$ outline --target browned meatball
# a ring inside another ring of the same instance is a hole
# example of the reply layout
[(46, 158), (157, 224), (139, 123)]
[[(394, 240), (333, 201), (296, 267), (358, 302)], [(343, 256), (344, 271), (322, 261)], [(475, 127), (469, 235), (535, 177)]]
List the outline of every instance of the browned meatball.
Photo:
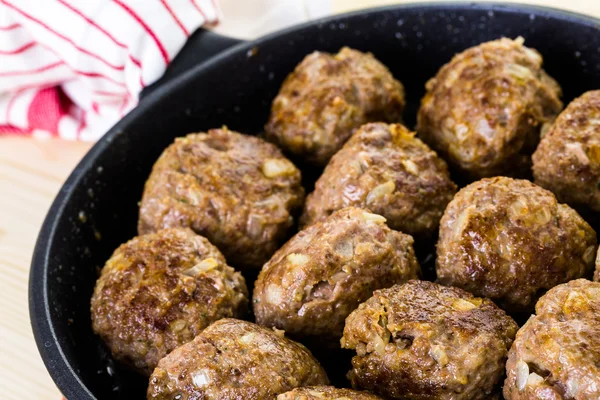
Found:
[(322, 220), (336, 210), (349, 206), (363, 207), (385, 217), (391, 228), (413, 235), (424, 236), (432, 234), (437, 228), (444, 209), (456, 191), (456, 185), (451, 181), (445, 162), (401, 124), (370, 123), (361, 127), (338, 153), (334, 156), (317, 182), (313, 193), (308, 196), (302, 220), (305, 225)]
[(549, 291), (540, 300), (536, 306), (537, 315), (531, 317), (519, 331), (510, 352), (506, 368), (508, 374), (503, 388), (505, 400), (600, 400), (600, 283), (580, 279), (557, 286)]
[(494, 387), (502, 377), (507, 354), (517, 330), (516, 323), (488, 299), (477, 298), (460, 288), (446, 287), (431, 282), (413, 281), (378, 291), (347, 318), (342, 341), (342, 347), (356, 350), (357, 355), (352, 359), (353, 370), (348, 374), (354, 388), (368, 389), (389, 399), (488, 400), (493, 393)]
[(345, 208), (335, 213), (328, 218), (301, 231), (282, 247), (262, 269), (255, 286), (253, 298), (253, 305), (257, 323), (266, 326), (273, 326), (300, 337), (311, 337), (320, 343), (327, 342), (338, 347), (344, 326), (345, 318), (362, 302), (370, 297), (375, 289), (384, 288), (419, 277), (420, 268), (415, 256), (412, 237), (388, 228), (383, 217), (357, 208)]
[(533, 155), (533, 171), (536, 183), (552, 191), (560, 201), (576, 206), (587, 206), (596, 211), (600, 211), (600, 90), (588, 92), (572, 102), (560, 115), (552, 127), (543, 137), (536, 151)]
[(600, 284), (592, 282), (586, 279), (577, 279), (564, 284), (559, 285), (553, 288), (540, 298), (536, 305), (535, 310), (538, 318), (547, 317), (561, 320), (563, 322), (569, 320), (576, 320), (593, 316), (600, 318)]
[(314, 164), (325, 165), (333, 154), (339, 150), (355, 129), (367, 122), (381, 121), (392, 122), (400, 121), (405, 104), (404, 89), (401, 83), (394, 78), (388, 69), (370, 54), (344, 47), (337, 55), (315, 52), (305, 58), (287, 78), (273, 103), (270, 117), (265, 129), (268, 138), (277, 143), (290, 152)]
[(242, 317), (248, 312), (248, 293), (243, 276), (227, 265), (222, 254), (204, 238), (187, 229), (173, 228), (137, 237), (120, 246), (106, 263), (98, 280), (91, 301), (91, 314), (94, 332), (101, 336), (115, 358), (148, 375), (152, 372), (159, 360), (177, 347), (190, 341), (212, 322), (225, 317)]
[(188, 227), (206, 237), (222, 251), (231, 264), (244, 268), (260, 268), (276, 250), (284, 239), (293, 223), (293, 213), (303, 205), (304, 193), (301, 183), (301, 173), (290, 161), (285, 158), (277, 147), (258, 138), (240, 134), (223, 128), (179, 138), (165, 150), (154, 166), (146, 185), (141, 203), (138, 229), (141, 234), (167, 227)]
[(542, 68), (542, 57), (537, 51), (523, 46), (523, 38), (512, 40), (504, 38), (471, 48), (457, 55), (447, 64), (426, 85), (427, 92), (423, 99), (418, 116), (418, 132), (426, 142), (470, 176), (481, 177), (505, 174), (521, 174), (529, 169), (531, 154), (535, 149), (544, 125), (551, 123), (562, 109), (561, 88)]
[(280, 394), (277, 398), (277, 400), (381, 400), (381, 398), (368, 392), (351, 390), (349, 389), (340, 389), (329, 386), (319, 386), (315, 387), (310, 387), (298, 388), (284, 394)]
[(248, 322), (232, 319), (223, 319), (211, 325), (192, 341), (178, 348), (161, 360), (150, 378), (147, 399), (176, 400), (273, 400), (276, 395), (301, 386), (328, 385), (328, 379), (324, 371), (309, 351), (302, 345), (284, 337), (283, 331), (270, 330)]
[(538, 298), (545, 291), (559, 284), (585, 276), (593, 271), (596, 246), (596, 232), (568, 205), (559, 204), (552, 193), (528, 181), (501, 177), (482, 179), (462, 189), (448, 206), (442, 219), (438, 244), (436, 266), (438, 281), (443, 284), (460, 287), (480, 296), (490, 298), (503, 308), (512, 312), (531, 312)]

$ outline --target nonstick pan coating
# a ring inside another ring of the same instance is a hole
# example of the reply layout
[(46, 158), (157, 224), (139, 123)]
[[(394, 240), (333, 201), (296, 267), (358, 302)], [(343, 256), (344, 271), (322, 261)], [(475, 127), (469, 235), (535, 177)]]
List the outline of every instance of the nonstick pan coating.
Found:
[[(538, 49), (544, 56), (546, 70), (562, 84), (565, 103), (585, 91), (600, 88), (600, 20), (556, 10), (516, 5), (504, 6), (487, 4), (416, 4), (369, 10), (316, 21), (268, 36), (253, 42), (239, 44), (204, 63), (182, 73), (187, 68), (177, 67), (145, 97), (139, 105), (98, 142), (77, 167), (60, 191), (47, 216), (36, 245), (30, 276), (30, 308), (32, 327), (42, 357), (53, 379), (68, 399), (144, 399), (146, 382), (114, 364), (97, 336), (92, 333), (89, 310), (91, 294), (100, 269), (116, 247), (136, 234), (136, 222), (143, 185), (156, 158), (175, 137), (224, 125), (249, 134), (260, 133), (268, 115), (270, 104), (284, 78), (305, 55), (315, 50), (337, 52), (343, 45), (374, 53), (406, 87), (408, 103), (404, 121), (412, 128), (426, 81), (456, 53), (474, 45), (503, 36), (524, 36), (527, 46)], [(205, 34), (202, 41), (188, 45), (181, 58), (186, 66), (235, 42)], [(317, 353), (326, 365), (338, 371), (333, 378), (343, 384), (343, 375), (349, 367), (347, 356), (335, 357)]]

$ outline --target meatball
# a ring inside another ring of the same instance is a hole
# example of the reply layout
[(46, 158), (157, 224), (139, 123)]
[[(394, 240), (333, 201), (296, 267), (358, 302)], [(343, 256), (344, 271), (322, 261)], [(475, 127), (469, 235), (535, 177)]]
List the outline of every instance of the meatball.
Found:
[(270, 330), (248, 322), (232, 319), (223, 319), (211, 325), (192, 341), (178, 348), (161, 360), (151, 377), (147, 394), (147, 399), (210, 400), (272, 400), (276, 395), (301, 386), (328, 385), (328, 379), (325, 372), (309, 351), (302, 345), (285, 338), (282, 331)]
[(445, 208), (456, 192), (456, 185), (451, 181), (446, 164), (440, 157), (403, 126), (398, 124), (371, 123), (361, 127), (346, 144), (332, 159), (316, 183), (314, 191), (308, 196), (301, 222), (306, 225), (322, 220), (336, 210), (349, 206), (363, 207), (385, 217), (390, 227), (408, 234), (419, 236), (428, 236), (435, 232)]
[(225, 317), (242, 317), (248, 312), (248, 294), (244, 278), (227, 264), (222, 254), (204, 238), (185, 228), (172, 228), (137, 237), (120, 246), (106, 263), (96, 284), (91, 303), (91, 314), (93, 329), (104, 341), (115, 358), (127, 364), (142, 373), (149, 375), (160, 359), (177, 347), (190, 341), (212, 322)]
[(542, 57), (537, 51), (523, 46), (524, 40), (520, 38), (513, 40), (504, 38), (471, 48), (457, 55), (447, 64), (426, 85), (427, 92), (423, 99), (418, 115), (418, 131), (423, 139), (454, 165), (471, 177), (483, 177), (508, 174), (520, 174), (530, 168), (530, 156), (539, 141), (541, 130), (553, 121), (562, 109), (561, 88), (542, 68)]
[(561, 320), (563, 322), (569, 320), (576, 320), (593, 316), (600, 318), (600, 284), (584, 279), (578, 279), (556, 286), (541, 297), (536, 305), (535, 310), (537, 317), (543, 318), (547, 317)]
[(285, 239), (292, 224), (294, 212), (303, 206), (304, 190), (301, 185), (301, 173), (290, 161), (285, 158), (277, 147), (258, 138), (240, 134), (224, 128), (179, 138), (166, 149), (155, 164), (145, 187), (141, 203), (138, 229), (141, 234), (167, 227), (188, 227), (207, 238), (221, 250), (232, 265), (247, 269), (258, 269), (267, 261)]
[(401, 83), (394, 78), (388, 69), (370, 54), (344, 47), (337, 55), (315, 52), (305, 58), (287, 78), (273, 103), (270, 117), (265, 129), (267, 137), (288, 151), (316, 165), (325, 165), (333, 154), (339, 150), (355, 129), (365, 123), (379, 121), (400, 122), (405, 104), (404, 89)]
[(600, 283), (580, 279), (555, 287), (540, 299), (536, 307), (536, 312), (519, 331), (510, 352), (506, 367), (507, 375), (503, 390), (505, 399), (512, 400), (557, 400), (561, 399), (586, 400), (600, 400)]
[(507, 354), (517, 330), (516, 323), (490, 300), (475, 297), (469, 293), (458, 288), (446, 287), (431, 282), (414, 280), (407, 283), (378, 291), (348, 317), (341, 342), (343, 347), (356, 350), (357, 355), (352, 359), (353, 370), (348, 374), (353, 387), (366, 389), (390, 399), (487, 400), (494, 394), (495, 386), (502, 377)]
[(460, 287), (480, 296), (490, 298), (507, 311), (514, 312), (531, 312), (541, 293), (559, 284), (588, 275), (593, 271), (596, 240), (596, 233), (572, 208), (558, 202), (552, 193), (528, 181), (501, 177), (483, 179), (462, 189), (448, 206), (442, 218), (437, 249), (436, 271), (439, 283)]
[(588, 92), (572, 102), (559, 116), (554, 124), (543, 137), (536, 151), (533, 155), (533, 171), (536, 183), (554, 192), (558, 199), (573, 206), (586, 206), (596, 211), (600, 211), (600, 90)]
[(319, 386), (315, 387), (310, 387), (298, 388), (284, 394), (280, 394), (277, 398), (277, 400), (381, 400), (381, 398), (368, 392), (351, 390), (349, 389), (340, 389), (329, 386)]
[(266, 326), (273, 326), (299, 337), (311, 337), (320, 343), (327, 342), (338, 347), (343, 330), (345, 318), (362, 302), (370, 297), (375, 289), (384, 288), (419, 277), (420, 269), (413, 248), (413, 240), (411, 236), (392, 230), (386, 226), (384, 217), (353, 207), (339, 210), (323, 221), (315, 224), (300, 232), (281, 248), (263, 268), (255, 285), (253, 300), (253, 307), (257, 323)]

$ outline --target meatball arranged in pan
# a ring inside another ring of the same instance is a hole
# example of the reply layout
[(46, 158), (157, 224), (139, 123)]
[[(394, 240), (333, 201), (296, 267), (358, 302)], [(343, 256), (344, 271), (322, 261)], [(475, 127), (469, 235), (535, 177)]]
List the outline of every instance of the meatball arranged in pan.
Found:
[(252, 269), (260, 268), (280, 246), (293, 222), (293, 214), (303, 203), (304, 191), (301, 185), (301, 173), (290, 161), (285, 158), (277, 147), (258, 138), (237, 133), (224, 128), (211, 130), (207, 133), (193, 134), (178, 139), (166, 149), (155, 164), (145, 187), (140, 209), (138, 229), (141, 234), (167, 227), (188, 227), (207, 238), (222, 251), (229, 262), (236, 267)]
[(510, 352), (506, 368), (507, 376), (503, 389), (505, 400), (537, 400), (558, 399), (595, 400), (600, 398), (600, 283), (579, 279), (557, 286), (549, 291), (541, 298), (536, 307), (536, 312), (519, 331)]
[(103, 339), (115, 358), (129, 365), (140, 372), (149, 375), (160, 359), (177, 347), (190, 341), (211, 323), (222, 318), (245, 316), (248, 310), (248, 294), (244, 278), (227, 264), (222, 254), (204, 238), (187, 229), (171, 228), (135, 238), (120, 246), (106, 263), (96, 284), (91, 303), (93, 330)]
[(258, 324), (281, 329), (296, 337), (306, 337), (338, 347), (346, 317), (362, 302), (372, 296), (374, 290), (392, 286), (418, 277), (420, 270), (413, 248), (413, 240), (411, 236), (392, 230), (386, 226), (384, 217), (351, 207), (336, 212), (326, 219), (301, 231), (283, 246), (263, 268), (255, 285), (253, 297), (254, 313)]
[(211, 325), (192, 341), (180, 347), (161, 360), (151, 376), (147, 396), (148, 400), (193, 400), (197, 399), (224, 400), (238, 399), (251, 400), (272, 400), (277, 395), (302, 386), (328, 385), (328, 379), (325, 372), (309, 351), (302, 345), (284, 337), (283, 332), (270, 330), (248, 322), (232, 319), (223, 319)]
[(301, 222), (306, 225), (322, 220), (336, 210), (349, 206), (362, 207), (385, 217), (389, 226), (393, 229), (417, 236), (429, 236), (435, 232), (445, 208), (456, 192), (456, 185), (451, 181), (446, 164), (441, 158), (404, 126), (399, 124), (370, 123), (362, 126), (332, 159), (316, 183), (314, 191), (308, 196)]
[(355, 349), (357, 354), (352, 360), (353, 370), (348, 374), (353, 387), (372, 391), (389, 399), (418, 399), (487, 400), (494, 392), (495, 386), (502, 377), (507, 354), (518, 328), (514, 321), (502, 310), (489, 300), (475, 297), (462, 289), (442, 286), (428, 281), (410, 281), (404, 284), (378, 291), (347, 318), (341, 343), (344, 348)]
[(281, 394), (277, 397), (277, 400), (381, 400), (381, 398), (368, 392), (351, 390), (352, 389), (340, 389), (329, 386), (319, 386), (315, 387), (309, 387), (297, 388), (287, 393)]
[(521, 173), (529, 169), (531, 155), (538, 143), (541, 132), (547, 124), (552, 123), (562, 108), (560, 86), (542, 68), (542, 56), (536, 51), (524, 46), (522, 37), (514, 40), (504, 38), (473, 47), (457, 55), (447, 64), (426, 85), (427, 92), (423, 99), (418, 116), (418, 132), (422, 139), (469, 176), (476, 177)]
[(343, 48), (335, 55), (326, 53), (316, 52), (307, 56), (286, 79), (278, 95), (273, 102), (270, 117), (265, 129), (268, 139), (278, 143), (283, 149), (316, 165), (325, 165), (333, 154), (339, 150), (355, 129), (368, 122), (384, 121), (389, 122), (400, 122), (405, 104), (403, 85), (393, 77), (389, 70), (369, 53), (364, 53), (348, 48)]
[(441, 221), (440, 234), (437, 249), (436, 271), (439, 283), (463, 288), (479, 296), (490, 298), (506, 310), (513, 312), (525, 312), (533, 310), (536, 301), (543, 292), (559, 284), (589, 275), (593, 271), (596, 246), (596, 233), (575, 210), (564, 204), (559, 204), (552, 193), (528, 181), (496, 176), (475, 182), (459, 191), (447, 208)]
[(559, 116), (554, 124), (543, 137), (536, 151), (533, 155), (533, 171), (536, 183), (552, 191), (560, 201), (567, 203), (573, 206), (586, 206), (596, 211), (600, 211), (600, 90), (588, 92), (572, 102)]

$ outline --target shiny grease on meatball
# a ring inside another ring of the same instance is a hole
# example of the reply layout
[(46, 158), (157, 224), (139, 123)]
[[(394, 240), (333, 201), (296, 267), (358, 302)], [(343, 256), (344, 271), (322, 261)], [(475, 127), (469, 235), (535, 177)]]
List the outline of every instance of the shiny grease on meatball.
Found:
[(552, 193), (528, 181), (501, 177), (480, 180), (462, 189), (449, 204), (441, 221), (440, 234), (437, 249), (436, 271), (439, 283), (460, 287), (479, 296), (490, 298), (503, 308), (512, 312), (527, 312), (532, 310), (535, 303), (543, 292), (559, 284), (589, 275), (593, 271), (596, 246), (596, 233), (571, 207), (558, 203)]
[(403, 85), (393, 77), (389, 70), (369, 53), (365, 53), (345, 47), (335, 55), (319, 52), (314, 52), (306, 57), (287, 78), (273, 103), (270, 117), (265, 129), (268, 139), (277, 143), (284, 149), (314, 164), (325, 165), (333, 154), (339, 150), (355, 129), (368, 122), (382, 121), (389, 122), (400, 122), (405, 104)]
[(190, 341), (212, 322), (225, 317), (244, 317), (248, 310), (248, 294), (244, 278), (227, 264), (222, 254), (204, 238), (187, 229), (173, 228), (137, 237), (122, 245), (115, 251), (104, 267), (96, 285), (91, 302), (92, 329), (103, 339), (115, 358), (146, 374), (150, 374), (160, 359), (177, 347)]
[(342, 347), (356, 350), (357, 355), (352, 359), (353, 370), (348, 374), (354, 388), (366, 389), (390, 399), (416, 399), (481, 400), (488, 399), (503, 374), (506, 357), (518, 327), (512, 319), (488, 299), (477, 298), (462, 289), (442, 286), (431, 282), (413, 281), (378, 291), (368, 300), (348, 316), (341, 343)]
[(309, 387), (297, 388), (287, 393), (281, 394), (277, 397), (277, 400), (381, 400), (381, 398), (368, 392), (362, 391), (357, 391), (349, 389), (340, 389), (329, 386), (317, 386), (315, 387)]
[(278, 248), (293, 224), (293, 212), (303, 204), (304, 191), (301, 185), (301, 173), (290, 161), (285, 158), (277, 147), (258, 138), (237, 133), (224, 128), (211, 130), (207, 133), (193, 134), (178, 139), (166, 149), (155, 164), (145, 187), (141, 203), (138, 229), (141, 234), (167, 227), (188, 227), (207, 238), (222, 251), (232, 265), (244, 268), (260, 268)]
[(385, 217), (390, 228), (409, 234), (420, 236), (427, 236), (434, 233), (446, 206), (456, 193), (456, 186), (450, 179), (446, 163), (433, 151), (404, 126), (397, 124), (371, 123), (363, 126), (358, 130), (339, 152), (335, 154), (316, 183), (314, 191), (307, 198), (301, 222), (306, 225), (322, 220), (336, 210), (349, 206), (365, 208)]
[(600, 283), (579, 279), (557, 286), (546, 293), (536, 305), (536, 312), (519, 331), (510, 352), (506, 367), (507, 375), (503, 391), (506, 400), (568, 400), (600, 400)]
[(427, 92), (423, 99), (418, 116), (418, 132), (422, 138), (450, 162), (471, 176), (480, 177), (508, 174), (522, 174), (531, 166), (530, 156), (539, 142), (541, 130), (555, 119), (562, 107), (560, 86), (542, 68), (542, 57), (537, 51), (523, 46), (523, 38), (512, 40), (504, 38), (470, 48), (457, 55), (447, 64), (426, 85)]
[(537, 149), (533, 156), (533, 171), (536, 183), (552, 191), (560, 201), (567, 203), (573, 206), (587, 206), (596, 211), (600, 211), (600, 90), (588, 92), (572, 102), (559, 116), (547, 133), (543, 136)]
[(336, 212), (326, 219), (301, 231), (282, 247), (263, 268), (255, 285), (253, 300), (253, 307), (257, 323), (266, 326), (273, 326), (299, 337), (310, 337), (317, 342), (328, 342), (338, 348), (346, 317), (362, 302), (370, 298), (374, 290), (392, 286), (418, 277), (420, 270), (413, 248), (413, 239), (408, 235), (392, 230), (386, 226), (384, 217), (356, 208), (349, 207)]
[(151, 377), (147, 395), (148, 400), (194, 400), (198, 399), (213, 400), (272, 400), (277, 395), (302, 386), (310, 386), (325, 385), (329, 383), (325, 372), (309, 351), (302, 345), (284, 337), (283, 331), (270, 330), (248, 322), (232, 319), (222, 319), (211, 325), (192, 341), (180, 347), (161, 360)]

